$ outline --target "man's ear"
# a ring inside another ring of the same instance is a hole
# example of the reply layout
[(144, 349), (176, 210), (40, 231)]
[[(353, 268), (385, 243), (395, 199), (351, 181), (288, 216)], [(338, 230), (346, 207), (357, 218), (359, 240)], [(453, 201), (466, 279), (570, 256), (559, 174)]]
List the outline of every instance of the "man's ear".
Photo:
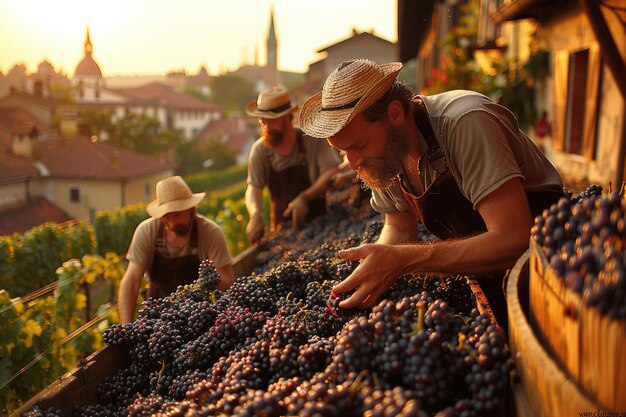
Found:
[(393, 100), (388, 104), (387, 111), (388, 119), (392, 125), (399, 126), (404, 123), (404, 108), (399, 100)]

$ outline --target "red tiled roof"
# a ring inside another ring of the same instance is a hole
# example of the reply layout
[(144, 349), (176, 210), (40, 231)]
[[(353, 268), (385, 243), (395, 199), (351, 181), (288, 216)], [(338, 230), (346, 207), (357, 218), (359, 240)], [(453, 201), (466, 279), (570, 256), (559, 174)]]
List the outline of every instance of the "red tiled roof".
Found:
[(175, 167), (174, 163), (163, 161), (158, 158), (142, 154), (125, 149), (111, 146), (98, 142), (93, 143), (85, 138), (77, 137), (73, 138), (51, 138), (37, 143), (37, 152), (38, 158), (48, 169), (51, 177), (61, 177), (122, 180), (157, 172)]
[(251, 136), (249, 133), (236, 133), (229, 136), (227, 143), (228, 147), (232, 150), (237, 151), (241, 151), (246, 143), (250, 140)]
[(49, 108), (53, 108), (58, 101), (54, 99), (49, 97), (43, 97), (24, 91), (20, 89), (12, 88), (9, 92), (9, 94), (4, 96), (5, 97), (0, 97), (0, 103), (5, 103), (8, 107), (13, 102), (17, 100), (22, 100), (36, 104), (45, 107)]
[(220, 111), (220, 106), (200, 100), (190, 95), (178, 93), (168, 86), (158, 82), (154, 82), (139, 87), (119, 88), (109, 88), (109, 90), (127, 97), (141, 101), (157, 101), (168, 105), (176, 109), (187, 110), (212, 111)]
[(199, 141), (202, 141), (212, 136), (220, 135), (227, 135), (226, 143), (231, 150), (240, 151), (248, 140), (252, 135), (250, 127), (247, 121), (245, 120), (233, 118), (227, 118), (214, 121), (207, 124), (197, 135)]
[(15, 232), (22, 233), (36, 226), (49, 221), (60, 223), (70, 220), (70, 217), (59, 208), (43, 197), (36, 197), (30, 202), (25, 202), (3, 207), (0, 211), (0, 235), (7, 235)]
[(12, 179), (19, 180), (23, 180), (24, 177), (35, 177), (39, 175), (39, 171), (33, 163), (24, 157), (5, 152), (0, 152), (0, 181), (6, 181)]
[(47, 126), (38, 118), (30, 112), (23, 108), (15, 106), (0, 107), (0, 128), (3, 128), (11, 134), (27, 134), (35, 127), (40, 133), (49, 131)]

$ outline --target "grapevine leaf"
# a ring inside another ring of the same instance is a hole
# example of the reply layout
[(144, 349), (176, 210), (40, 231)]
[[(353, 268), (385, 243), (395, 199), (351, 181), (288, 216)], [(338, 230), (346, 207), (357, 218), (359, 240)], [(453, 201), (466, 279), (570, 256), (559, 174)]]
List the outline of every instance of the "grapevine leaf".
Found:
[(20, 335), (23, 335), (24, 345), (29, 348), (32, 347), (33, 341), (33, 336), (40, 336), (42, 332), (42, 328), (35, 320), (29, 319), (24, 324), (20, 331)]

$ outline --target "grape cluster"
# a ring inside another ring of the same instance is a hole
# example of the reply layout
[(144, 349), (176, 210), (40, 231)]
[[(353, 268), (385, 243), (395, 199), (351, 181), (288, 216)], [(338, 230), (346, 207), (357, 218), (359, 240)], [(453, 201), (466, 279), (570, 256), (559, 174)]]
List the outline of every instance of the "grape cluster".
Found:
[(213, 261), (208, 259), (206, 259), (200, 262), (198, 273), (198, 284), (202, 290), (208, 292), (216, 290), (221, 280), (221, 278), (214, 268)]
[(626, 205), (622, 193), (615, 192), (605, 195), (598, 195), (602, 187), (590, 186), (581, 196), (572, 199), (562, 198), (536, 218), (530, 236), (542, 249), (554, 272), (563, 279), (567, 288), (581, 295), (587, 305), (598, 308), (601, 313), (615, 319), (626, 319), (626, 256), (624, 255), (626, 246)]
[(584, 200), (593, 197), (598, 197), (602, 195), (603, 187), (599, 185), (595, 184), (588, 185), (588, 187), (575, 197), (571, 197), (571, 202), (574, 204), (580, 203)]
[(369, 206), (340, 206), (298, 231), (287, 230), (275, 236), (257, 260), (258, 266), (250, 276), (239, 277), (227, 291), (216, 290), (216, 273), (211, 262), (202, 263), (197, 281), (179, 288), (167, 298), (144, 300), (137, 318), (132, 324), (111, 326), (104, 334), (105, 343), (127, 347), (131, 365), (104, 379), (98, 388), (98, 404), (76, 407), (74, 416), (267, 416), (299, 415), (304, 416), (430, 416), (440, 413), (458, 417), (490, 416), (501, 402), (511, 363), (502, 330), (485, 315), (479, 315), (466, 277), (438, 277), (417, 274), (401, 276), (371, 309), (343, 311), (337, 303), (351, 294), (332, 294), (333, 285), (349, 276), (359, 264), (338, 258), (337, 250), (376, 240), (383, 224)]

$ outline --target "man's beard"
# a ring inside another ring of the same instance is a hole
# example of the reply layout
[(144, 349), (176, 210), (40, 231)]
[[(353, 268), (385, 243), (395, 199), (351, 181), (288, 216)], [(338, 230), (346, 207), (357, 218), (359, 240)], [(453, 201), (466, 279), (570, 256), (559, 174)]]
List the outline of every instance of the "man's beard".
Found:
[(191, 225), (190, 223), (186, 224), (178, 224), (172, 227), (171, 229), (178, 237), (182, 237), (187, 235), (190, 231)]
[(366, 186), (373, 189), (386, 189), (390, 187), (397, 176), (403, 169), (403, 161), (408, 152), (409, 146), (409, 139), (405, 129), (395, 126), (389, 129), (388, 134), (388, 143), (386, 144), (384, 153), (382, 157), (374, 158), (365, 158), (361, 166), (356, 169), (357, 176), (361, 179)]
[(178, 223), (174, 225), (167, 225), (170, 231), (174, 233), (175, 235), (179, 237), (183, 237), (189, 234), (190, 230), (191, 230), (193, 217), (192, 216), (187, 223)]
[(281, 144), (283, 142), (284, 138), (284, 134), (283, 132), (276, 129), (266, 130), (264, 137), (264, 140), (265, 144), (271, 148), (275, 148)]

